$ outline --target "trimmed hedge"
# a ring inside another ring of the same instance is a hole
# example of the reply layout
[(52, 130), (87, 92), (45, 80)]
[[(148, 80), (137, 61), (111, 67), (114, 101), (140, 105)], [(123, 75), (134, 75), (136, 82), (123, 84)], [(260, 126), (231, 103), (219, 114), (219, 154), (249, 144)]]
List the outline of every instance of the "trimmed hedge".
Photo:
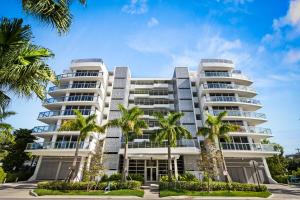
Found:
[[(79, 182), (69, 183), (62, 181), (48, 181), (44, 182), (39, 182), (37, 185), (38, 189), (60, 190), (86, 190), (89, 188), (96, 190), (103, 190), (107, 187), (108, 183), (109, 182), (102, 182), (98, 183), (94, 182)], [(114, 182), (110, 182), (110, 190), (129, 189), (139, 189), (141, 185), (141, 182), (137, 181), (128, 181), (123, 183), (121, 182), (112, 181)]]
[(0, 167), (0, 183), (4, 183), (3, 182), (6, 177), (6, 174), (3, 169), (4, 168)]
[[(224, 182), (211, 182), (209, 185), (210, 190), (213, 191), (229, 190), (234, 191), (251, 191), (258, 192), (267, 191), (267, 187), (265, 185), (261, 185), (260, 187), (254, 184), (249, 184), (232, 182), (228, 184)], [(208, 188), (208, 184), (207, 182), (195, 181), (188, 181), (190, 182), (184, 181), (178, 181), (176, 182), (170, 182), (172, 183), (164, 182), (160, 182), (159, 185), (160, 190), (169, 189), (173, 190), (176, 189), (194, 191), (206, 191)]]

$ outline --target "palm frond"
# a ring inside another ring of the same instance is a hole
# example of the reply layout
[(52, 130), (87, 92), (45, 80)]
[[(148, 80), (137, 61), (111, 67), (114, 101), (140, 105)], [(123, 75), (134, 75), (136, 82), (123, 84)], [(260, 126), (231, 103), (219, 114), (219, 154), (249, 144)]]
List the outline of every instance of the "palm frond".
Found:
[(211, 129), (207, 127), (201, 127), (198, 131), (197, 135), (204, 136), (202, 137), (206, 137), (211, 133)]
[(62, 124), (58, 130), (59, 131), (79, 131), (78, 128), (79, 130), (78, 124), (77, 126), (76, 120), (68, 120), (66, 121)]

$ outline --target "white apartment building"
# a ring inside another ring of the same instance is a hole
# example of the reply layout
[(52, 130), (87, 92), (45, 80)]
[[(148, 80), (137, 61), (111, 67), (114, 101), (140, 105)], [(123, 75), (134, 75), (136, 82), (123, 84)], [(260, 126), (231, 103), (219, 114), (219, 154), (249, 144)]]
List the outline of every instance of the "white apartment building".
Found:
[[(101, 59), (80, 59), (71, 61), (71, 69), (58, 76), (60, 84), (49, 88), (48, 97), (42, 104), (49, 111), (39, 112), (38, 120), (48, 125), (33, 127), (33, 134), (44, 139), (44, 142), (28, 144), (26, 151), (39, 157), (34, 174), (30, 180), (60, 180), (66, 177), (74, 154), (76, 145), (80, 145), (78, 166), (76, 171), (78, 180), (82, 179), (82, 171), (95, 152), (95, 145), (97, 140), (104, 140), (103, 151), (103, 163), (107, 174), (121, 172), (124, 150), (121, 130), (117, 128), (109, 128), (104, 135), (93, 134), (80, 144), (76, 144), (78, 133), (70, 131), (58, 132), (58, 127), (66, 120), (74, 118), (73, 109), (78, 109), (86, 116), (92, 113), (97, 113), (97, 123), (104, 124), (109, 120), (120, 117), (120, 112), (117, 104), (123, 104), (128, 107), (139, 106), (144, 112), (143, 119), (147, 121), (149, 129), (145, 130), (143, 135), (133, 138), (129, 143), (129, 173), (138, 173), (144, 175), (145, 182), (157, 182), (160, 176), (167, 174), (167, 151), (166, 144), (157, 144), (151, 141), (151, 137), (159, 126), (153, 115), (154, 112), (160, 112), (164, 114), (174, 111), (178, 111), (186, 114), (179, 122), (190, 131), (194, 138), (189, 140), (185, 139), (179, 140), (176, 147), (172, 149), (172, 169), (176, 175), (186, 172), (190, 172), (200, 177), (202, 173), (198, 168), (200, 150), (199, 145), (203, 142), (203, 138), (196, 135), (198, 128), (202, 127), (206, 119), (207, 113), (215, 115), (225, 110), (229, 113), (225, 118), (227, 122), (240, 125), (241, 131), (229, 133), (232, 138), (232, 143), (227, 143), (221, 139), (221, 146), (229, 173), (234, 182), (256, 182), (273, 183), (265, 158), (277, 154), (272, 145), (260, 144), (263, 139), (271, 137), (271, 131), (267, 128), (262, 128), (258, 126), (266, 121), (266, 115), (256, 111), (262, 107), (260, 102), (254, 98), (258, 93), (251, 87), (252, 81), (239, 71), (234, 69), (234, 64), (231, 60), (215, 59), (202, 59), (197, 71), (189, 71), (188, 67), (175, 67), (173, 77), (167, 78), (132, 78), (128, 67), (115, 67), (112, 71), (108, 71)], [(258, 163), (257, 169), (259, 176), (258, 179), (253, 168), (249, 163), (254, 160)]]

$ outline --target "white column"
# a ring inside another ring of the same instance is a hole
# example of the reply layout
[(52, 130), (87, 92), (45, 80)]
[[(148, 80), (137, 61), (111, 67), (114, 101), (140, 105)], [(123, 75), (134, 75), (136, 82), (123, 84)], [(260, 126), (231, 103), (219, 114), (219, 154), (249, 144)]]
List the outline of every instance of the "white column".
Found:
[(81, 157), (81, 159), (78, 170), (77, 174), (74, 181), (77, 182), (82, 180), (83, 176), (84, 165), (85, 163), (86, 157)]
[(37, 161), (36, 167), (34, 173), (28, 180), (28, 181), (32, 181), (36, 180), (37, 175), (42, 161), (42, 157), (44, 156), (39, 156), (38, 163)]
[(174, 161), (174, 167), (175, 177), (177, 181), (178, 179), (178, 170), (177, 163), (177, 159), (175, 156)]
[(262, 158), (262, 159), (264, 166), (265, 171), (267, 176), (270, 183), (271, 184), (276, 184), (277, 183), (272, 177), (270, 173), (268, 165), (266, 161), (266, 158)]

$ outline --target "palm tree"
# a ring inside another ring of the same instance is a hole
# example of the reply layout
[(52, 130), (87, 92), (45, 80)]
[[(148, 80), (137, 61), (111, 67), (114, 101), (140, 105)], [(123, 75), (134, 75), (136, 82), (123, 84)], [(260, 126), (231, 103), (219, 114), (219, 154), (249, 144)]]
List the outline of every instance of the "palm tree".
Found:
[(24, 20), (20, 19), (15, 19), (11, 20), (3, 17), (0, 21), (0, 105), (1, 111), (7, 107), (10, 101), (10, 97), (6, 93), (11, 92), (19, 96), (32, 97), (34, 92), (40, 99), (44, 99), (46, 86), (49, 81), (56, 82), (55, 74), (45, 62), (45, 59), (53, 56), (53, 53), (47, 49), (33, 44), (29, 41), (33, 38), (30, 26), (22, 24)]
[(120, 118), (109, 121), (107, 125), (109, 127), (116, 127), (120, 128), (122, 132), (125, 145), (124, 152), (124, 158), (122, 174), (122, 180), (124, 183), (127, 179), (128, 173), (128, 143), (129, 139), (136, 135), (142, 135), (143, 133), (143, 129), (147, 129), (148, 127), (147, 123), (143, 120), (140, 119), (141, 117), (144, 113), (140, 108), (136, 107), (130, 108), (132, 109), (127, 109), (121, 104), (119, 104), (118, 107), (121, 112), (121, 116)]
[(13, 129), (13, 127), (9, 124), (4, 122), (5, 119), (11, 116), (16, 114), (15, 112), (11, 111), (4, 111), (4, 110), (0, 112), (0, 154), (4, 152), (2, 151), (5, 151), (9, 145), (10, 144), (14, 141), (14, 137), (11, 133), (11, 132)]
[(96, 121), (97, 115), (95, 114), (89, 115), (88, 117), (84, 117), (79, 110), (74, 110), (73, 112), (75, 113), (76, 117), (75, 119), (65, 121), (58, 130), (61, 131), (79, 131), (79, 134), (77, 139), (76, 146), (75, 154), (72, 165), (70, 169), (70, 173), (66, 179), (67, 182), (69, 182), (75, 178), (75, 172), (78, 156), (79, 147), (81, 142), (82, 141), (86, 138), (93, 132), (100, 133), (104, 133), (106, 128), (105, 126), (101, 126), (97, 125)]
[(168, 181), (171, 182), (172, 180), (172, 174), (171, 151), (171, 147), (176, 147), (177, 143), (178, 140), (182, 138), (192, 139), (192, 135), (191, 134), (186, 128), (179, 124), (179, 122), (180, 118), (184, 116), (184, 113), (175, 112), (173, 113), (168, 113), (168, 115), (164, 117), (161, 113), (155, 113), (154, 115), (157, 120), (158, 120), (160, 129), (158, 130), (155, 138), (155, 142), (163, 143), (161, 142), (166, 141), (167, 141), (168, 151)]
[[(72, 16), (70, 12), (70, 4), (74, 1), (70, 0), (22, 0), (22, 7), (25, 12), (26, 13), (34, 16), (39, 19), (39, 20), (48, 24), (57, 29), (58, 33), (60, 34), (68, 32), (70, 28), (72, 21)], [(86, 5), (86, 0), (79, 0), (79, 1), (82, 5)]]
[[(224, 158), (221, 150), (220, 139), (220, 138), (224, 138), (225, 141), (230, 142), (230, 137), (227, 133), (239, 130), (239, 126), (228, 123), (223, 123), (223, 119), (227, 114), (226, 110), (223, 112), (219, 113), (218, 116), (214, 116), (209, 114), (207, 114), (207, 118), (205, 122), (206, 127), (199, 128), (198, 135), (202, 136), (206, 138), (204, 141), (205, 142), (205, 146), (209, 154), (214, 157), (214, 151), (215, 153), (218, 148), (220, 151), (222, 162), (223, 167), (226, 172), (227, 170)], [(216, 174), (218, 174), (217, 171), (218, 171), (217, 166), (215, 166)], [(227, 174), (226, 176), (226, 180), (229, 180), (229, 176)]]
[(11, 111), (2, 111), (4, 112), (0, 112), (0, 131), (10, 131), (8, 132), (12, 131), (13, 127), (9, 124), (4, 122), (5, 119), (11, 116), (16, 114), (15, 112)]

